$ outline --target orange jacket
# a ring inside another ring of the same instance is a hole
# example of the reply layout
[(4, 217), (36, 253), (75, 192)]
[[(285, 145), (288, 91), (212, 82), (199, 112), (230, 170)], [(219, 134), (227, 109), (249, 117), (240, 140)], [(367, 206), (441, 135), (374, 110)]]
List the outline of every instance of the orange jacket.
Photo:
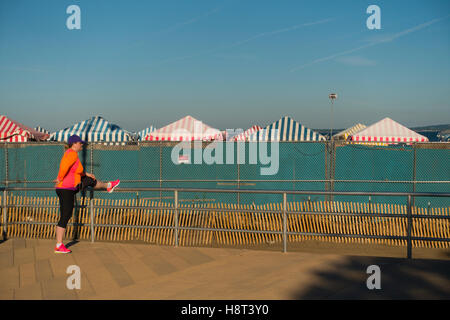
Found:
[(60, 163), (60, 167), (57, 179), (60, 181), (55, 188), (76, 190), (77, 186), (81, 181), (81, 177), (85, 175), (84, 173), (84, 169), (78, 157), (78, 153), (69, 148), (64, 154), (62, 158)]

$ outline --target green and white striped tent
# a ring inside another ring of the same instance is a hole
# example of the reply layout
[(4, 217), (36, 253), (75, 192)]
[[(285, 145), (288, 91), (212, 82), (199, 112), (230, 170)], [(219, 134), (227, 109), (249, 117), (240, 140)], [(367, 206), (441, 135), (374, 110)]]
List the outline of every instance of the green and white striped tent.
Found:
[(249, 137), (249, 141), (325, 141), (326, 139), (324, 136), (304, 126), (298, 122), (289, 117), (285, 116), (279, 120), (258, 131), (254, 133)]
[(35, 127), (35, 129), (36, 131), (48, 134), (49, 134), (51, 133), (47, 130), (39, 126)]
[(38, 126), (34, 128), (36, 131), (47, 135), (47, 138), (42, 141), (49, 141), (50, 133), (49, 131), (39, 126)]
[(50, 135), (50, 141), (62, 141), (67, 142), (69, 137), (75, 134), (80, 136), (84, 141), (91, 142), (108, 142), (113, 144), (118, 143), (122, 143), (132, 141), (132, 134), (116, 125), (110, 123), (100, 116), (95, 116), (90, 119), (80, 122), (68, 128), (55, 132)]
[(140, 141), (144, 141), (146, 136), (152, 132), (153, 132), (157, 129), (155, 127), (151, 126), (138, 132), (137, 133), (137, 140)]

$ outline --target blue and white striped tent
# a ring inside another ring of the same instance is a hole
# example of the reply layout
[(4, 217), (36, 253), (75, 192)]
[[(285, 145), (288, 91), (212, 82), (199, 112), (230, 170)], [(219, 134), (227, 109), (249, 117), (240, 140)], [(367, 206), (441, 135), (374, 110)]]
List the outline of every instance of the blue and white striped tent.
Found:
[(249, 141), (325, 141), (326, 139), (324, 136), (304, 126), (291, 118), (286, 116), (262, 129), (257, 131), (249, 137)]
[(131, 141), (132, 139), (132, 134), (116, 125), (110, 123), (98, 115), (90, 119), (80, 122), (68, 128), (55, 132), (50, 135), (50, 141), (62, 141), (67, 142), (69, 137), (75, 134), (80, 136), (84, 141), (91, 142), (110, 142), (117, 143)]
[(48, 138), (43, 140), (44, 141), (48, 141), (50, 136), (50, 132), (47, 130), (39, 126), (35, 127), (35, 130), (42, 133), (47, 134), (48, 134)]
[(138, 132), (137, 135), (138, 142), (139, 141), (144, 141), (146, 136), (152, 132), (156, 131), (156, 128), (152, 126), (151, 126), (147, 128)]
[(51, 133), (47, 130), (39, 126), (35, 128), (36, 131), (48, 134), (49, 134)]

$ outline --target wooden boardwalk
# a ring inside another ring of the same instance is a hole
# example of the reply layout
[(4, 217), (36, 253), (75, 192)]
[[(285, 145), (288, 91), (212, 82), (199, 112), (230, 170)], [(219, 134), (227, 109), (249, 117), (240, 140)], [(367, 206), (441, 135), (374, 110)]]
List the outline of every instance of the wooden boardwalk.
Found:
[[(7, 300), (38, 299), (68, 299), (72, 300), (105, 299), (150, 299), (154, 300), (203, 299), (281, 299), (285, 300), (308, 299), (450, 299), (450, 255), (448, 251), (440, 254), (445, 260), (428, 259), (408, 260), (400, 258), (385, 258), (339, 254), (337, 249), (333, 253), (295, 252), (283, 253), (279, 251), (194, 247), (178, 247), (112, 242), (95, 242), (81, 241), (71, 246), (72, 254), (65, 255), (53, 253), (54, 240), (12, 238), (0, 244), (0, 299)], [(366, 281), (369, 276), (366, 271), (369, 265), (378, 265), (381, 270), (381, 290), (367, 290)], [(72, 265), (79, 266), (81, 273), (81, 289), (69, 290), (66, 285), (68, 277), (67, 268)]]

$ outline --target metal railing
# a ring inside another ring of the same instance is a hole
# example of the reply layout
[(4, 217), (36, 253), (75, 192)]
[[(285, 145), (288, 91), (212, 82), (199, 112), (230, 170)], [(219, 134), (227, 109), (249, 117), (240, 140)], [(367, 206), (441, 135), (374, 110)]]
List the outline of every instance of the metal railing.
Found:
[[(412, 241), (420, 240), (427, 241), (441, 241), (450, 242), (450, 238), (436, 237), (418, 237), (412, 235), (413, 218), (442, 219), (450, 220), (450, 215), (412, 214), (412, 202), (415, 197), (450, 197), (450, 193), (437, 193), (373, 192), (356, 192), (308, 191), (274, 190), (214, 189), (192, 188), (146, 188), (117, 188), (115, 192), (127, 193), (144, 191), (149, 192), (173, 192), (173, 207), (151, 206), (115, 206), (99, 205), (95, 206), (91, 200), (89, 205), (91, 242), (95, 241), (94, 227), (144, 228), (149, 229), (174, 229), (174, 243), (177, 248), (179, 244), (178, 240), (179, 230), (185, 230), (254, 233), (276, 234), (282, 235), (283, 253), (287, 253), (287, 239), (289, 235), (339, 237), (375, 239), (406, 240), (407, 246), (407, 258), (412, 259)], [(367, 217), (386, 217), (405, 218), (405, 214), (382, 214), (371, 212), (367, 213), (359, 212), (354, 213), (298, 211), (288, 210), (287, 205), (287, 195), (312, 195), (335, 196), (375, 196), (406, 197), (406, 204), (407, 232), (406, 236), (392, 236), (360, 234), (329, 233), (317, 232), (289, 232), (287, 226), (287, 214), (317, 215)], [(179, 208), (179, 192), (229, 193), (246, 194), (277, 194), (283, 196), (282, 210), (271, 210), (211, 208), (183, 207), (183, 210), (193, 209), (196, 211), (241, 213), (246, 212), (282, 214), (282, 231), (264, 230), (251, 230), (220, 228), (188, 227), (180, 226), (178, 218)], [(103, 224), (95, 223), (94, 208), (113, 209), (154, 209), (173, 210), (174, 226), (145, 226), (114, 224)], [(35, 207), (35, 205), (19, 205), (7, 204), (8, 191), (53, 191), (53, 188), (0, 187), (0, 191), (3, 195), (2, 200), (3, 219), (1, 223), (3, 227), (3, 239), (7, 240), (8, 225), (19, 224), (37, 224), (56, 225), (56, 223), (34, 222), (8, 222), (8, 208), (29, 207)], [(60, 208), (55, 205), (40, 205), (39, 208)], [(76, 205), (75, 208), (87, 208), (82, 205)], [(90, 198), (93, 199), (93, 190), (90, 190)], [(83, 224), (71, 223), (75, 226)], [(94, 190), (97, 191), (104, 192), (104, 190)]]

